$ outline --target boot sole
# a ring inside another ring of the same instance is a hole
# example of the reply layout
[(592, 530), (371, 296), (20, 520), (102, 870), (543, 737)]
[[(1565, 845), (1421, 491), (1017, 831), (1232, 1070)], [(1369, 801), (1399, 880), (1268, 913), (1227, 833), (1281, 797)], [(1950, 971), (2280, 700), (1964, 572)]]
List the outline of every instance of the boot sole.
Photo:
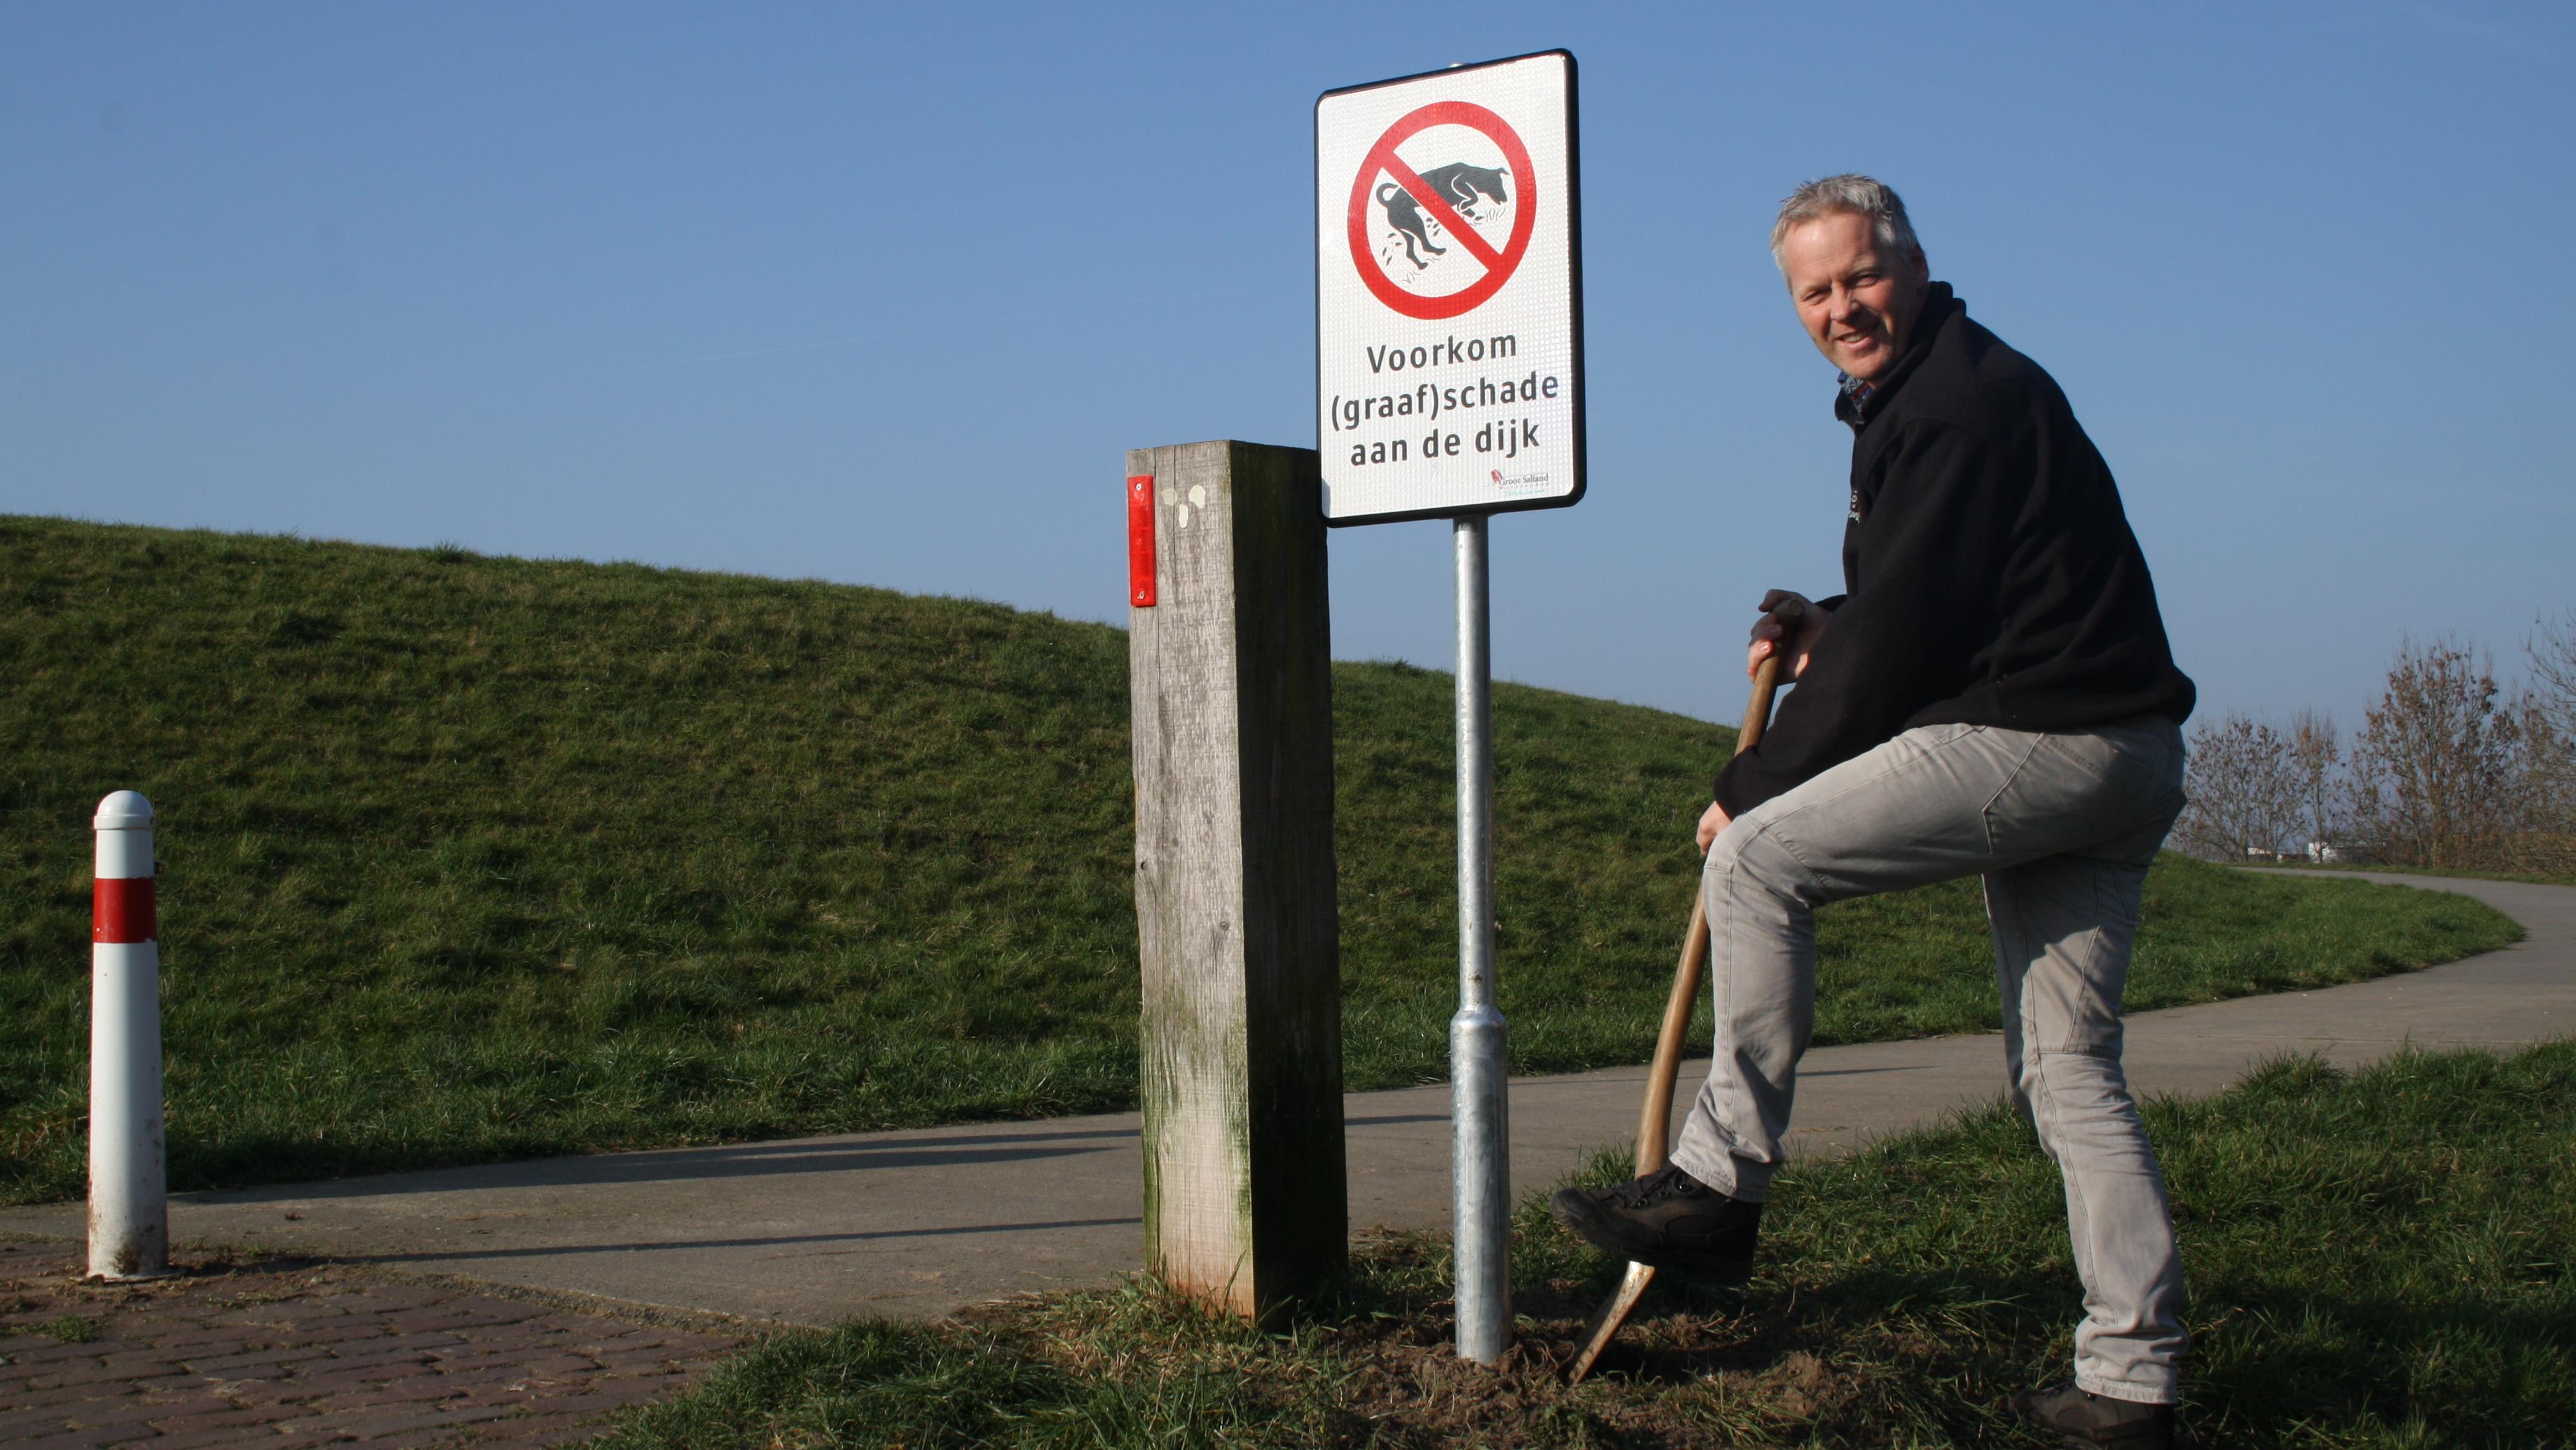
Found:
[(1698, 1251), (1679, 1249), (1635, 1235), (1624, 1222), (1601, 1213), (1591, 1197), (1575, 1189), (1560, 1190), (1551, 1200), (1551, 1215), (1568, 1231), (1605, 1252), (1627, 1260), (1721, 1284), (1741, 1282), (1749, 1273), (1755, 1253), (1751, 1235), (1739, 1251)]
[(2032, 1390), (2016, 1394), (2010, 1403), (2024, 1424), (2058, 1437), (2061, 1444), (2071, 1450), (2188, 1450), (2194, 1443), (2177, 1422), (2143, 1424), (2127, 1429), (2072, 1430), (2050, 1422), (2036, 1403), (2047, 1392)]

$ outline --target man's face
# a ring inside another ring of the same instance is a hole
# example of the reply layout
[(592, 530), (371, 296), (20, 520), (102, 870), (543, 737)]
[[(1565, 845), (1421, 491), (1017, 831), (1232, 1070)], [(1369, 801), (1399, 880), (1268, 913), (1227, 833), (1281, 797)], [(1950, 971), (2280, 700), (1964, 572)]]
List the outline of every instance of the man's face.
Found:
[(1789, 291), (1808, 334), (1825, 357), (1845, 373), (1872, 383), (1885, 376), (1902, 356), (1923, 305), (1928, 285), (1928, 268), (1921, 255), (1897, 256), (1882, 252), (1868, 217), (1853, 212), (1835, 212), (1795, 225), (1782, 240), (1781, 259)]

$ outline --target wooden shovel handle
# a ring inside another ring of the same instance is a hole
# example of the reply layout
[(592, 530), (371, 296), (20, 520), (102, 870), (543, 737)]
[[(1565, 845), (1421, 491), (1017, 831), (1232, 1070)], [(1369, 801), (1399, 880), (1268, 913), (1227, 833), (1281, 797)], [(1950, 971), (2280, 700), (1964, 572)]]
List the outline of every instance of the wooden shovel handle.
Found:
[(1757, 669), (1752, 693), (1736, 746), (1738, 753), (1758, 745), (1766, 731), (1773, 704), (1780, 662), (1790, 643), (1790, 637), (1805, 613), (1801, 601), (1793, 598), (1781, 601), (1771, 612), (1771, 617), (1781, 624), (1784, 634), (1773, 651)]
[(1661, 1170), (1668, 1160), (1671, 1111), (1688, 1027), (1703, 980), (1710, 942), (1704, 902), (1695, 891), (1689, 926), (1660, 1029), (1638, 1128), (1635, 1153), (1636, 1173), (1641, 1177)]
[[(1658, 1038), (1636, 1139), (1635, 1168), (1640, 1177), (1660, 1170), (1668, 1163), (1670, 1119), (1687, 1029), (1705, 972), (1711, 942), (1703, 898), (1695, 891), (1691, 917)], [(1643, 1297), (1657, 1273), (1650, 1265), (1630, 1262), (1619, 1286), (1596, 1314), (1568, 1370), (1568, 1383), (1579, 1383), (1588, 1375)], [(1738, 751), (1757, 745), (1766, 727), (1776, 689), (1780, 651), (1776, 651), (1757, 669), (1753, 696), (1737, 744)], [(1772, 611), (1784, 627), (1784, 641), (1804, 611), (1797, 600), (1787, 600)]]
[[(1688, 1026), (1704, 977), (1710, 942), (1704, 902), (1695, 891), (1692, 913), (1659, 1033), (1636, 1138), (1636, 1172), (1641, 1176), (1660, 1170), (1668, 1160), (1670, 1115)], [(1799, 600), (1789, 598), (1775, 607), (1771, 616), (1783, 625), (1783, 638), (1775, 651), (1758, 666), (1752, 695), (1737, 743), (1738, 752), (1758, 744), (1766, 728), (1775, 695), (1780, 662), (1804, 608)]]

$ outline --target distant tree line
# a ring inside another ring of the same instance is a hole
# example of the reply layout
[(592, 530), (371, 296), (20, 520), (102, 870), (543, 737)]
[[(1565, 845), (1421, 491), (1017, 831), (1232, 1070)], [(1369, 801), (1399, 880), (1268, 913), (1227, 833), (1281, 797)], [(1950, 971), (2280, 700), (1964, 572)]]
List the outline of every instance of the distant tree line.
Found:
[(2175, 846), (2211, 859), (2305, 858), (2505, 871), (2576, 872), (2576, 610), (2540, 624), (2527, 644), (2528, 680), (2511, 693), (2499, 688), (2489, 654), (2457, 640), (2406, 641), (2398, 648), (2382, 695), (2347, 739), (2325, 713), (2304, 709), (2283, 725), (2233, 712), (2192, 731), (2186, 788), (2192, 800), (2173, 834)]

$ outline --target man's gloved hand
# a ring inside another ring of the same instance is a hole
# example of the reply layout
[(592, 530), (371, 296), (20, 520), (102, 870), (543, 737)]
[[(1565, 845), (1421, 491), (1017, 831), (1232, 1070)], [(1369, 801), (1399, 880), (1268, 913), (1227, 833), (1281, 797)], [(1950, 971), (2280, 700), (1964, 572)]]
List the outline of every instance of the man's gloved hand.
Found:
[(1760, 606), (1761, 613), (1750, 632), (1747, 665), (1747, 680), (1753, 679), (1762, 661), (1781, 649), (1782, 626), (1772, 613), (1783, 600), (1798, 600), (1802, 611), (1782, 657), (1779, 679), (1784, 683), (1796, 680), (1803, 671), (1811, 653), (1825, 629), (1830, 614), (1796, 591), (1774, 589), (1766, 591)]
[[(1758, 683), (1762, 665), (1776, 654), (1781, 658), (1775, 677), (1781, 681), (1794, 681), (1803, 671), (1826, 626), (1827, 612), (1796, 591), (1773, 589), (1764, 594), (1758, 619), (1750, 632), (1747, 663), (1747, 678)], [(1703, 855), (1730, 822), (1729, 812), (1713, 801), (1701, 818), (1695, 838)], [(1794, 600), (1793, 622), (1784, 627), (1776, 612)], [(1760, 717), (1750, 715), (1745, 729), (1749, 737), (1759, 738)], [(1768, 692), (1758, 688), (1755, 710), (1767, 713)]]

